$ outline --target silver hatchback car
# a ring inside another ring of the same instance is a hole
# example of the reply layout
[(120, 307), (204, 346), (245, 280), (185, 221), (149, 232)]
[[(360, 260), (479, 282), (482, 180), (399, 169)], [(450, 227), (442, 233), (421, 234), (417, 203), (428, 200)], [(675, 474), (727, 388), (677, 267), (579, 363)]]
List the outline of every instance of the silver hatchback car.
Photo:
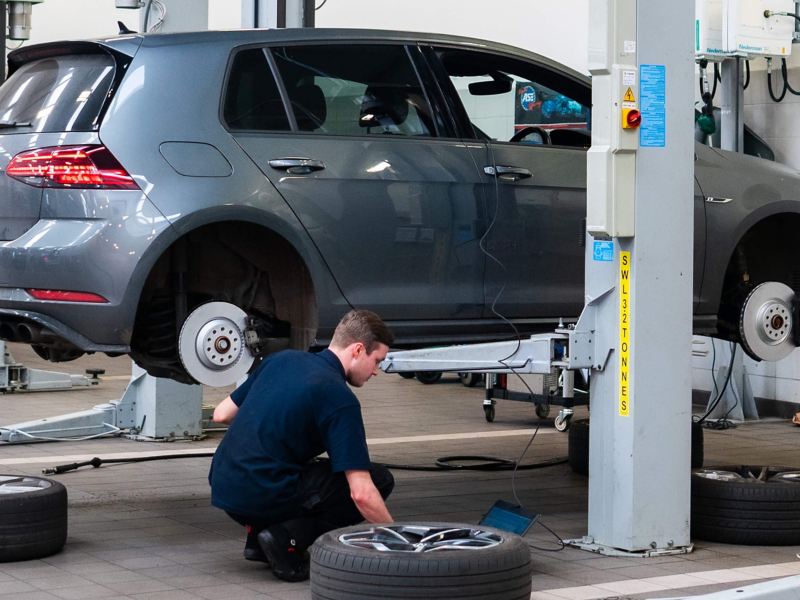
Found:
[[(590, 142), (590, 79), (540, 56), (499, 44), (449, 36), (380, 31), (303, 29), (122, 36), (103, 40), (53, 43), (20, 48), (9, 55), (9, 77), (0, 92), (0, 339), (30, 343), (38, 354), (53, 361), (71, 360), (87, 352), (128, 354), (152, 375), (222, 385), (242, 377), (257, 357), (283, 347), (305, 348), (327, 343), (341, 314), (352, 307), (373, 309), (391, 325), (401, 346), (481, 341), (551, 329), (560, 317), (575, 318), (583, 306), (586, 152)], [(794, 170), (760, 159), (696, 145), (694, 290), (695, 331), (738, 341), (756, 358), (776, 360), (795, 347), (795, 291), (799, 288), (800, 179)]]

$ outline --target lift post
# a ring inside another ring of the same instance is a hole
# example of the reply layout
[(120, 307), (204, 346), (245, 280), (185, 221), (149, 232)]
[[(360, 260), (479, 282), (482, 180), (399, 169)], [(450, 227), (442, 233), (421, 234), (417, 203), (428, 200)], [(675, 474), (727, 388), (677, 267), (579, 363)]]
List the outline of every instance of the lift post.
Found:
[(694, 74), (693, 31), (694, 3), (688, 0), (667, 3), (632, 0), (594, 0), (590, 4), (589, 64), (592, 75), (592, 145), (587, 158), (587, 198), (586, 305), (575, 327), (519, 341), (390, 353), (382, 366), (387, 371), (419, 371), (423, 370), (546, 373), (555, 367), (568, 369), (591, 368), (590, 397), (591, 409), (588, 534), (570, 543), (602, 554), (646, 556), (690, 552), (690, 449), (693, 239), (694, 233), (693, 176), (694, 147), (692, 114)]
[[(693, 265), (693, 125), (692, 120), (694, 59), (692, 47), (694, 3), (688, 0), (665, 3), (630, 0), (602, 0), (590, 4), (589, 69), (593, 77), (592, 146), (588, 156), (587, 227), (592, 236), (586, 248), (586, 297), (592, 297), (615, 287), (598, 309), (598, 331), (613, 332), (615, 349), (605, 369), (593, 373), (590, 390), (591, 406), (589, 504), (588, 536), (573, 542), (581, 547), (606, 554), (648, 555), (689, 551), (691, 378), (692, 281)], [(640, 110), (641, 129), (626, 128), (626, 111)]]

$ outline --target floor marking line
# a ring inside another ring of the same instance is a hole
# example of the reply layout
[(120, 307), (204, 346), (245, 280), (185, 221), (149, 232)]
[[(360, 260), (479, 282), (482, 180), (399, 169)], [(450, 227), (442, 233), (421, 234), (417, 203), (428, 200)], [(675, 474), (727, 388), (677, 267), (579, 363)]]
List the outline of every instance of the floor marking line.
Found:
[[(200, 447), (178, 450), (164, 450), (105, 453), (96, 449), (82, 454), (17, 457), (0, 459), (0, 465), (34, 464), (55, 463), (62, 464), (85, 461), (98, 454), (107, 459), (122, 459), (142, 457), (154, 457), (168, 455), (179, 455), (188, 456), (212, 452), (217, 448), (213, 446)], [(368, 446), (373, 446), (403, 443), (458, 440), (482, 438), (483, 439), (533, 435), (535, 429), (520, 429), (518, 430), (505, 430), (443, 434), (437, 434), (384, 438), (372, 438), (367, 440)], [(539, 435), (559, 433), (554, 430), (539, 431)], [(7, 443), (4, 447), (11, 447)]]
[(741, 582), (796, 576), (800, 575), (800, 561), (783, 563), (703, 571), (680, 574), (614, 581), (592, 585), (539, 590), (531, 593), (531, 600), (551, 600), (555, 598), (590, 600), (606, 598), (611, 594), (639, 594), (674, 589), (681, 589), (725, 583), (735, 584)]

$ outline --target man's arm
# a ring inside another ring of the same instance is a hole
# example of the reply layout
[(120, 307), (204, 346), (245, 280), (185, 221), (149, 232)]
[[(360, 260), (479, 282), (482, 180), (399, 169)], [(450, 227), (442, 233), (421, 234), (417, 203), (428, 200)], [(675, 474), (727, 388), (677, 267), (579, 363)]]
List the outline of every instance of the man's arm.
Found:
[(238, 412), (239, 408), (234, 402), (230, 396), (228, 396), (216, 407), (213, 413), (212, 420), (217, 423), (230, 424)]
[(383, 499), (374, 484), (368, 470), (349, 470), (344, 472), (350, 488), (351, 497), (357, 508), (366, 521), (373, 523), (392, 523), (393, 519), (387, 508)]

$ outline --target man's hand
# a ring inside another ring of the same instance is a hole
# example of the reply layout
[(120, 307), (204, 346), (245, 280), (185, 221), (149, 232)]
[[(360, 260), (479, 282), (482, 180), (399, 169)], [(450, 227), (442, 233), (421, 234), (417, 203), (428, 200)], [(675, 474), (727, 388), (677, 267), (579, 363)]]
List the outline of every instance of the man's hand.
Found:
[(375, 523), (392, 523), (393, 519), (386, 506), (383, 499), (374, 484), (368, 470), (347, 470), (345, 473), (350, 489), (352, 499), (361, 514), (368, 522)]
[(212, 421), (217, 423), (230, 424), (238, 412), (239, 408), (233, 401), (231, 397), (229, 396), (222, 400), (213, 412)]

